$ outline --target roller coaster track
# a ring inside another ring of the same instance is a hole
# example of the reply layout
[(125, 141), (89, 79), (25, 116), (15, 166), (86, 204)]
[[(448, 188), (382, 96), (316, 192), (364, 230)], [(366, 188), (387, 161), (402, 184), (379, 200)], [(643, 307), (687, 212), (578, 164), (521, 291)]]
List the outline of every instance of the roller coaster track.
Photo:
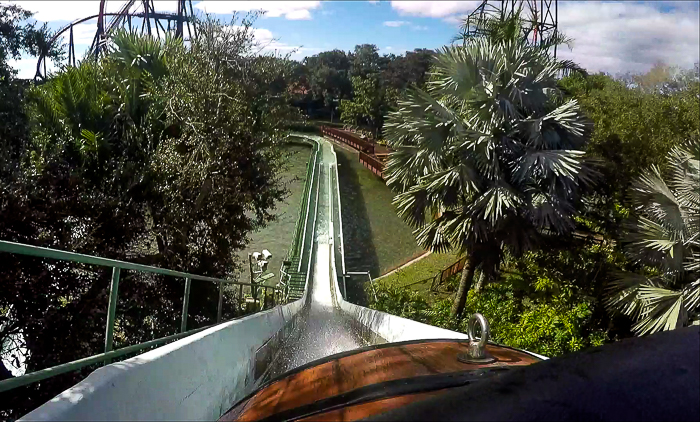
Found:
[[(171, 23), (175, 23), (173, 36), (180, 38), (184, 38), (184, 27), (186, 23), (190, 37), (198, 35), (191, 0), (177, 0), (177, 13), (156, 12), (154, 0), (130, 0), (125, 3), (118, 12), (106, 12), (107, 0), (101, 0), (98, 13), (74, 21), (58, 29), (46, 45), (53, 46), (67, 33), (69, 33), (67, 66), (76, 66), (77, 61), (74, 38), (74, 26), (96, 19), (97, 23), (95, 34), (87, 56), (97, 58), (105, 49), (106, 43), (119, 27), (127, 27), (131, 32), (135, 29), (132, 24), (134, 19), (141, 19), (140, 33), (159, 36), (172, 32)], [(45, 79), (47, 75), (47, 61), (48, 47), (39, 56), (36, 68), (35, 79)], [(108, 17), (112, 18), (109, 22), (105, 22)], [(167, 21), (167, 29), (163, 23)]]
[[(521, 36), (533, 45), (542, 45), (556, 35), (558, 30), (558, 0), (483, 0), (481, 4), (466, 17), (462, 26), (461, 39), (486, 35), (487, 30), (484, 23), (488, 16), (495, 16), (510, 17), (520, 9), (522, 21)], [(556, 58), (556, 44), (553, 53)]]

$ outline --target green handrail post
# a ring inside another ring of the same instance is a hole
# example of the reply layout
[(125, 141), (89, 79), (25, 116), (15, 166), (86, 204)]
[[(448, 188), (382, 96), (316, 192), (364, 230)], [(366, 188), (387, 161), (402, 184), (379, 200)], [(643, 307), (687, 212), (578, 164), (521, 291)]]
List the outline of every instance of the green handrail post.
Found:
[(110, 292), (108, 310), (105, 343), (105, 353), (112, 351), (113, 341), (113, 334), (116, 315), (116, 311), (118, 295), (118, 288), (120, 276), (120, 268), (114, 267), (113, 269), (110, 287)]
[(222, 319), (222, 315), (223, 295), (223, 283), (219, 282), (219, 295), (218, 299), (217, 318), (217, 323), (220, 323)]
[(242, 314), (242, 309), (244, 301), (243, 298), (243, 285), (240, 285), (239, 288), (239, 294), (238, 299), (239, 303), (237, 313), (235, 314), (240, 315)]
[(183, 306), (181, 324), (181, 328), (180, 330), (182, 334), (186, 331), (187, 323), (187, 316), (188, 312), (189, 298), (191, 283), (191, 278), (185, 278), (185, 286), (183, 302)]

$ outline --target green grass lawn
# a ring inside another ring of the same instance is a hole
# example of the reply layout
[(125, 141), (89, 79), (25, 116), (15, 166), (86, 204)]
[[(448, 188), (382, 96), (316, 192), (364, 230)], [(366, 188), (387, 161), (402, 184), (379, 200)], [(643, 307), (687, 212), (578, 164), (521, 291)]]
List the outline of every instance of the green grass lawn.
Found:
[(240, 277), (241, 281), (249, 282), (249, 273), (247, 263), (247, 253), (256, 251), (260, 252), (267, 248), (273, 255), (268, 267), (276, 276), (266, 281), (265, 285), (274, 285), (278, 282), (280, 266), (286, 255), (291, 242), (299, 210), (301, 197), (303, 192), (307, 163), (310, 157), (311, 147), (295, 144), (284, 147), (291, 153), (288, 163), (290, 168), (282, 175), (290, 193), (286, 199), (278, 203), (274, 212), (276, 220), (257, 231), (251, 234), (251, 240), (246, 249), (237, 253), (238, 257), (244, 264)]
[[(454, 253), (446, 253), (444, 254), (431, 254), (404, 268), (400, 269), (389, 275), (377, 281), (377, 283), (385, 284), (400, 287), (405, 286), (436, 275), (437, 273), (455, 263), (460, 257)], [(430, 294), (430, 287), (432, 282), (432, 278), (424, 283), (415, 284), (408, 287), (412, 290), (425, 294), (427, 298)], [(444, 293), (439, 293), (438, 296), (443, 297)]]
[(338, 170), (341, 200), (346, 267), (347, 271), (369, 271), (374, 278), (417, 256), (424, 252), (417, 244), (410, 228), (398, 217), (392, 204), (393, 194), (382, 180), (359, 163), (357, 152), (335, 145), (338, 158)]

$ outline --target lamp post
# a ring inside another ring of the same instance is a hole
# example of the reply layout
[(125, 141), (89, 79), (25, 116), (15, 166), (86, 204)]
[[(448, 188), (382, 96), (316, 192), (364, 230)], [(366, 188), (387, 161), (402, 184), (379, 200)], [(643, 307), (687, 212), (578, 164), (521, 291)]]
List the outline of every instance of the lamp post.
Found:
[(251, 294), (254, 304), (258, 299), (258, 285), (257, 287), (258, 282), (263, 282), (274, 275), (271, 273), (263, 275), (267, 270), (269, 261), (273, 255), (266, 249), (261, 252), (248, 253), (249, 269), (251, 288)]
[(335, 98), (331, 99), (331, 105), (330, 103), (331, 111), (331, 123), (333, 123), (333, 119), (335, 106), (339, 101), (338, 99), (333, 99)]

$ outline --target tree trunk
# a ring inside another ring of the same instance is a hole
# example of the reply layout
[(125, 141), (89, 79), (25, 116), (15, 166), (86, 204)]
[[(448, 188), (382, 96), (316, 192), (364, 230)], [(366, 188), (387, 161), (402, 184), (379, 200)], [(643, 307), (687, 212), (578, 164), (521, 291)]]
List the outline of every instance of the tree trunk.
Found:
[(475, 260), (470, 257), (463, 269), (458, 291), (453, 304), (450, 314), (452, 318), (460, 318), (465, 306), (467, 295), (473, 281), (475, 268), (474, 261)]
[(481, 271), (478, 279), (474, 287), (474, 291), (479, 294), (484, 286), (485, 279), (485, 275), (484, 271)]

